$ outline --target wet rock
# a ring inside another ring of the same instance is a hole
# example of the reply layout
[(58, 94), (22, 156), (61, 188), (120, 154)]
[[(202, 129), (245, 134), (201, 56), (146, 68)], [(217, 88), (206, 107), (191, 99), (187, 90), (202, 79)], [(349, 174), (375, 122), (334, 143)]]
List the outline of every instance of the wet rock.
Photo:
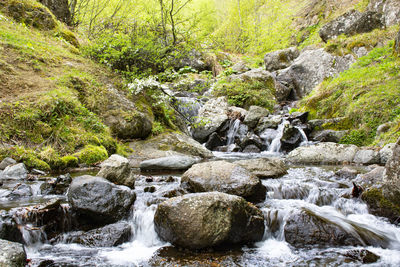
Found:
[(388, 160), (392, 157), (393, 153), (393, 149), (395, 145), (395, 143), (390, 143), (383, 147), (379, 152), (380, 159), (380, 163), (385, 164), (386, 164)]
[(288, 121), (290, 122), (294, 122), (295, 120), (299, 120), (302, 124), (307, 123), (309, 114), (309, 112), (294, 112), (289, 116)]
[(144, 192), (153, 193), (157, 190), (156, 189), (154, 186), (149, 186), (151, 187), (146, 187), (144, 188)]
[(377, 28), (382, 28), (383, 26), (382, 14), (377, 12), (369, 11), (362, 13), (356, 10), (350, 10), (350, 11), (323, 26), (319, 33), (322, 40), (326, 42), (330, 39), (334, 39), (343, 34), (349, 35), (353, 35), (361, 33), (369, 32)]
[(250, 106), (250, 107), (246, 116), (243, 122), (245, 124), (250, 128), (255, 128), (261, 118), (266, 117), (269, 115), (269, 111), (266, 109), (262, 107), (256, 106)]
[(186, 155), (195, 157), (208, 158), (213, 157), (213, 154), (199, 143), (187, 135), (174, 132), (167, 132), (145, 141), (136, 141), (129, 144), (129, 145), (134, 151), (132, 155), (129, 159), (132, 161), (138, 158), (147, 159), (151, 159), (165, 157), (175, 155)]
[(112, 154), (106, 161), (100, 164), (101, 168), (97, 176), (102, 177), (115, 184), (128, 186), (128, 187), (134, 189), (135, 179), (134, 173), (131, 170), (128, 159), (116, 154)]
[(240, 74), (248, 71), (251, 69), (244, 63), (246, 62), (241, 61), (235, 64), (231, 67), (232, 71), (233, 71), (238, 74)]
[(300, 147), (297, 148), (288, 154), (287, 159), (290, 162), (304, 164), (332, 164), (349, 163), (353, 162), (354, 157), (358, 150), (357, 146), (351, 145), (346, 145), (331, 143), (320, 143), (315, 145)]
[(166, 192), (161, 196), (168, 198), (176, 197), (181, 196), (186, 194), (185, 190), (184, 190), (180, 188), (176, 188), (178, 189), (174, 189)]
[(255, 145), (249, 145), (245, 147), (242, 151), (244, 153), (260, 153), (261, 151), (261, 149)]
[(326, 78), (334, 76), (343, 71), (348, 69), (355, 60), (353, 56), (349, 55), (342, 57), (331, 55), (322, 48), (315, 50), (307, 50), (301, 53), (291, 66), (285, 69), (278, 71), (277, 78), (276, 76), (277, 81), (290, 88), (294, 91), (295, 99), (302, 98), (308, 94), (320, 83)]
[(290, 244), (296, 247), (302, 247), (306, 245), (336, 246), (348, 245), (349, 246), (358, 246), (363, 244), (359, 240), (338, 226), (332, 223), (330, 223), (316, 215), (305, 211), (293, 214), (289, 217), (285, 225), (284, 230), (285, 240)]
[(400, 23), (400, 5), (399, 1), (395, 0), (370, 0), (367, 9), (368, 10), (376, 12), (379, 12), (383, 14), (383, 20), (387, 28), (388, 27), (398, 24)]
[(209, 136), (207, 141), (205, 145), (206, 148), (210, 150), (213, 150), (217, 147), (225, 145), (226, 141), (225, 143), (220, 136), (215, 132)]
[(321, 131), (316, 131), (312, 133), (311, 134), (311, 139), (316, 141), (323, 142), (328, 142), (339, 143), (342, 138), (346, 135), (347, 131), (340, 131), (328, 130), (325, 130)]
[(114, 247), (129, 241), (132, 235), (131, 226), (126, 222), (119, 222), (85, 232), (81, 231), (71, 232), (64, 234), (64, 237), (59, 239), (67, 243), (75, 243), (90, 247)]
[(240, 144), (240, 147), (243, 149), (251, 145), (255, 146), (256, 147), (260, 150), (264, 148), (265, 145), (264, 144), (261, 138), (255, 134), (251, 133), (248, 133), (243, 139)]
[(0, 179), (9, 179), (22, 180), (26, 179), (28, 175), (28, 171), (23, 163), (19, 163), (19, 164), (8, 166), (4, 169), (4, 170), (0, 175)]
[(186, 170), (190, 168), (191, 166), (200, 161), (200, 158), (191, 157), (187, 156), (169, 156), (171, 157), (166, 157), (147, 160), (140, 163), (140, 166), (141, 170)]
[(41, 192), (43, 195), (47, 195), (52, 194), (61, 195), (65, 194), (69, 186), (72, 181), (72, 179), (69, 173), (66, 173), (68, 174), (58, 176), (56, 179), (53, 179), (44, 183), (40, 186)]
[(228, 104), (224, 96), (218, 98), (212, 99), (205, 103), (205, 105), (200, 109), (198, 117), (200, 118), (195, 122), (199, 124), (205, 124), (192, 129), (192, 135), (194, 139), (202, 143), (206, 141), (208, 136), (212, 133), (217, 131), (224, 123), (224, 122), (228, 120)]
[(379, 152), (371, 149), (363, 149), (356, 152), (354, 159), (354, 163), (367, 165), (372, 164), (379, 164), (380, 162)]
[(0, 239), (0, 266), (2, 266), (7, 267), (5, 266), (14, 267), (22, 267), (26, 266), (26, 260), (27, 258), (25, 250), (23, 245), (19, 243), (12, 242), (5, 240)]
[(288, 151), (292, 150), (298, 146), (302, 141), (302, 135), (299, 129), (288, 123), (286, 123), (284, 128), (282, 138), (280, 139), (282, 146), (283, 151)]
[(0, 170), (4, 170), (7, 167), (13, 165), (17, 163), (14, 159), (8, 157), (6, 158), (5, 158), (1, 161), (0, 166)]
[(281, 124), (282, 120), (282, 116), (278, 115), (271, 115), (267, 117), (265, 117), (260, 119), (258, 124), (255, 130), (256, 133), (261, 133), (267, 129), (271, 128), (272, 129), (277, 129), (280, 124)]
[(398, 223), (400, 216), (400, 206), (393, 202), (393, 199), (387, 197), (382, 189), (377, 188), (373, 187), (368, 189), (362, 193), (361, 198), (368, 206), (368, 210), (372, 215), (388, 218), (390, 222), (394, 223)]
[(239, 107), (231, 106), (229, 107), (228, 108), (228, 115), (229, 119), (234, 120), (238, 119), (241, 120), (242, 120), (247, 116), (248, 112), (249, 111), (245, 111), (247, 110)]
[(341, 169), (335, 172), (336, 173), (334, 174), (343, 179), (352, 180), (356, 178), (356, 177), (359, 173), (360, 172), (355, 169), (354, 169), (347, 167), (345, 167)]
[(17, 224), (11, 215), (4, 213), (6, 212), (1, 212), (3, 213), (0, 213), (0, 239), (2, 239), (14, 242), (23, 243), (23, 238)]
[(364, 190), (362, 187), (353, 182), (353, 184), (352, 182), (353, 186), (352, 192), (351, 194), (353, 198), (357, 198), (361, 196), (361, 195)]
[(155, 224), (155, 228), (160, 237), (176, 246), (191, 249), (202, 249), (212, 247), (222, 247), (256, 242), (262, 239), (264, 232), (264, 221), (262, 213), (259, 209), (244, 200), (243, 198), (218, 192), (206, 193), (190, 194), (170, 199), (160, 204), (157, 209), (154, 220)]
[(235, 162), (237, 165), (241, 166), (249, 171), (258, 177), (262, 179), (269, 178), (277, 178), (286, 174), (288, 169), (283, 160), (276, 158), (259, 158), (261, 159), (242, 160)]
[(300, 54), (299, 50), (295, 47), (290, 47), (292, 48), (289, 48), (268, 53), (264, 56), (264, 60), (266, 68), (266, 70), (271, 72), (289, 67), (293, 62), (299, 55)]
[(232, 163), (224, 161), (216, 161), (214, 162), (207, 162), (193, 165), (191, 168), (182, 175), (181, 184), (182, 187), (190, 192), (207, 192), (216, 191), (235, 195), (243, 197), (252, 202), (258, 202), (264, 200), (266, 189), (261, 183), (261, 180), (244, 168)]
[(358, 261), (365, 264), (373, 263), (377, 262), (380, 258), (381, 257), (377, 255), (370, 251), (365, 249), (360, 249), (362, 250), (351, 250), (343, 255), (353, 260)]
[(30, 186), (25, 184), (19, 184), (15, 186), (8, 197), (9, 198), (13, 200), (21, 198), (24, 198), (31, 197), (33, 194), (32, 190)]
[(361, 186), (365, 188), (373, 186), (378, 187), (380, 183), (381, 184), (383, 180), (383, 176), (386, 168), (379, 166), (375, 168), (374, 168), (370, 171), (359, 176), (355, 181), (356, 182), (360, 184)]
[(93, 224), (100, 223), (114, 223), (127, 215), (136, 197), (135, 193), (127, 187), (115, 185), (103, 178), (85, 175), (74, 179), (70, 186), (67, 194), (70, 205), (78, 214), (81, 218)]

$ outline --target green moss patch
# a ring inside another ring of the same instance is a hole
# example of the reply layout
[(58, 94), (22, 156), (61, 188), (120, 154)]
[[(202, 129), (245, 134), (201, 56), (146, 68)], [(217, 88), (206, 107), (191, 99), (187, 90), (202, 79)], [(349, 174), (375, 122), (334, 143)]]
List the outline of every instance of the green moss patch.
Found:
[(363, 193), (361, 197), (363, 201), (365, 201), (367, 204), (370, 210), (376, 215), (380, 216), (385, 217), (393, 221), (400, 217), (400, 206), (394, 203), (385, 197), (380, 189), (375, 188), (371, 188)]
[(86, 145), (84, 148), (75, 154), (73, 155), (78, 158), (79, 162), (85, 164), (90, 165), (101, 162), (102, 161), (108, 158), (108, 154), (106, 149), (102, 146)]

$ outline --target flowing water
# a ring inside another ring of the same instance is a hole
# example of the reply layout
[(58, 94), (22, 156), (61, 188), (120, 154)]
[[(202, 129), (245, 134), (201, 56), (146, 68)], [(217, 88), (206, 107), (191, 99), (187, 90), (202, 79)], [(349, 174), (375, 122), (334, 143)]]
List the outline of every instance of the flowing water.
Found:
[[(263, 240), (252, 247), (244, 247), (228, 251), (207, 251), (199, 253), (178, 250), (159, 239), (154, 229), (153, 217), (158, 204), (179, 187), (180, 181), (179, 173), (170, 179), (169, 175), (141, 176), (136, 185), (137, 198), (132, 213), (128, 221), (132, 228), (133, 237), (130, 242), (111, 248), (92, 248), (61, 242), (51, 244), (42, 233), (25, 227), (24, 237), (28, 244), (26, 248), (33, 267), (46, 260), (56, 263), (56, 266), (242, 266), (362, 266), (361, 262), (348, 259), (347, 253), (358, 247), (342, 246), (306, 246), (302, 248), (295, 248), (286, 242), (284, 230), (286, 222), (291, 214), (301, 211), (306, 211), (315, 215), (327, 222), (338, 225), (363, 243), (365, 248), (381, 257), (379, 261), (369, 266), (400, 266), (400, 227), (391, 224), (386, 220), (369, 214), (366, 205), (358, 199), (343, 197), (351, 192), (351, 181), (336, 177), (331, 167), (294, 167), (289, 170), (288, 174), (279, 179), (262, 180), (267, 189), (266, 201), (257, 205), (262, 211), (265, 217), (266, 229)], [(156, 190), (154, 193), (145, 192), (145, 188), (153, 185)]]

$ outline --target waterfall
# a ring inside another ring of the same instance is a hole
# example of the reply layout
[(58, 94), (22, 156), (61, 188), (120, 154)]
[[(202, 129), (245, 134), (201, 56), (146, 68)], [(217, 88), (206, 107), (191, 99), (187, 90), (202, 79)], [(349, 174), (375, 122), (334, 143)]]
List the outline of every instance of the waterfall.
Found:
[(304, 145), (308, 143), (308, 138), (304, 131), (301, 127), (297, 126), (294, 128), (298, 129), (302, 137), (302, 141), (300, 145), (300, 146)]
[(234, 143), (234, 139), (239, 129), (241, 121), (238, 119), (234, 120), (231, 120), (229, 127), (229, 129), (227, 133), (227, 144), (228, 146)]
[(275, 153), (279, 153), (281, 150), (281, 139), (283, 135), (284, 131), (286, 125), (290, 124), (288, 121), (284, 120), (278, 127), (277, 131), (278, 133), (272, 141), (268, 148), (268, 152)]

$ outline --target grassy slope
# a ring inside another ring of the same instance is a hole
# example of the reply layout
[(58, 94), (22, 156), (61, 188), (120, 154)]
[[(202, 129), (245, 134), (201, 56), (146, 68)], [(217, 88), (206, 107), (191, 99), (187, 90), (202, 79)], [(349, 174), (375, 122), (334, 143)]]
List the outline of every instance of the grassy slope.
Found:
[[(11, 156), (26, 163), (30, 167), (49, 169), (49, 165), (53, 168), (62, 168), (77, 164), (77, 159), (84, 163), (92, 164), (105, 158), (108, 154), (116, 152), (120, 147), (116, 140), (111, 137), (110, 130), (102, 122), (98, 115), (101, 111), (101, 97), (109, 84), (118, 85), (121, 81), (105, 68), (81, 56), (79, 50), (64, 40), (56, 30), (43, 31), (17, 22), (1, 13), (0, 23), (0, 159), (6, 156)], [(7, 149), (11, 144), (13, 149)]]

